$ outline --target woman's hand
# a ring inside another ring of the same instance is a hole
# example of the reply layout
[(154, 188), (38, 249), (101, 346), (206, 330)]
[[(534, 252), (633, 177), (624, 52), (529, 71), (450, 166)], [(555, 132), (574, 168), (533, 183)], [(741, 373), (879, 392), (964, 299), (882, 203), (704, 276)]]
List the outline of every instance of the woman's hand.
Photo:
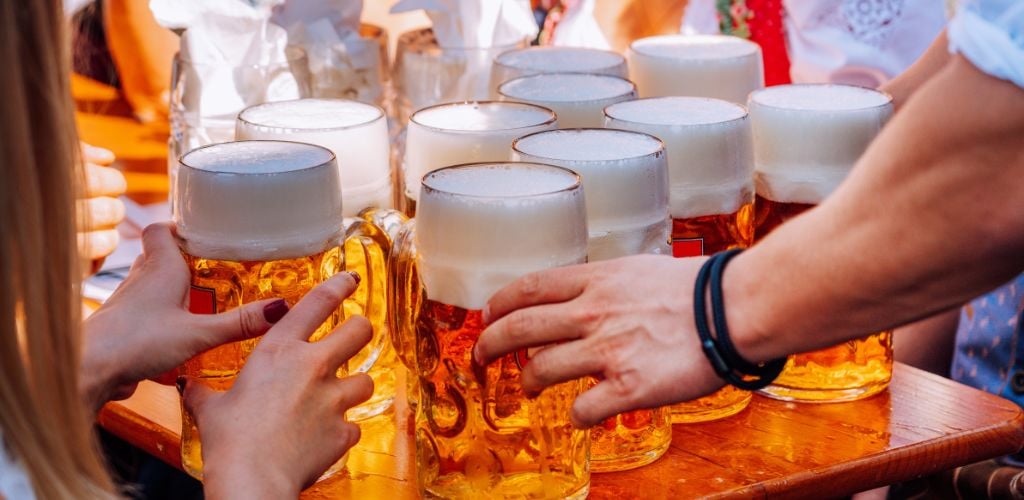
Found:
[(283, 300), (267, 300), (251, 303), (227, 312), (214, 315), (190, 314), (187, 309), (190, 275), (169, 224), (154, 224), (143, 231), (143, 255), (136, 260), (128, 277), (102, 307), (83, 323), (83, 355), (80, 380), (81, 390), (87, 402), (97, 409), (107, 400), (129, 397), (140, 380), (157, 377), (177, 367), (195, 355), (216, 346), (232, 341), (260, 336), (287, 312), (288, 306)]
[(312, 332), (328, 318), (355, 289), (358, 283), (349, 273), (340, 273), (313, 289), (266, 334), (249, 357), (241, 373), (228, 392), (216, 392), (194, 379), (179, 379), (185, 406), (194, 416), (202, 438), (205, 489), (208, 498), (296, 498), (301, 490), (313, 482), (360, 439), (360, 427), (343, 420), (344, 412), (370, 397), (373, 390), (372, 380), (365, 374), (354, 375), (338, 380), (336, 371), (371, 339), (372, 329), (366, 317), (352, 317), (320, 341), (313, 343), (307, 341)]
[[(79, 238), (85, 258), (96, 264), (113, 252), (120, 240), (115, 226), (123, 220), (125, 215), (125, 206), (117, 197), (124, 193), (127, 187), (125, 178), (121, 172), (109, 166), (114, 162), (114, 154), (108, 150), (81, 143), (82, 158), (86, 176), (86, 186), (85, 199), (80, 200), (80, 206), (86, 215), (87, 232), (80, 233)], [(94, 264), (92, 271), (96, 272), (98, 265)]]
[(613, 260), (554, 269), (526, 276), (493, 295), (484, 312), (484, 321), (490, 323), (475, 345), (474, 356), (478, 363), (487, 364), (506, 354), (530, 347), (544, 347), (534, 353), (522, 373), (523, 388), (529, 393), (536, 393), (548, 386), (586, 376), (596, 376), (601, 382), (577, 398), (573, 407), (572, 422), (579, 427), (590, 427), (614, 415), (633, 409), (650, 408), (693, 399), (710, 393), (725, 384), (715, 373), (701, 350), (692, 313), (694, 281), (704, 258), (676, 259), (665, 256), (636, 256)]

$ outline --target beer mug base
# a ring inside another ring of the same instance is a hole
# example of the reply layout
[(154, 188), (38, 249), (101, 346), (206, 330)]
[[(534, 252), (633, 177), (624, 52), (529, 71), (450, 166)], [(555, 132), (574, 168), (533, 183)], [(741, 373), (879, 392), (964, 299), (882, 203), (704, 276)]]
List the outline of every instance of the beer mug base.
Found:
[(777, 400), (806, 403), (835, 403), (855, 401), (868, 398), (884, 391), (888, 388), (889, 380), (861, 387), (842, 389), (812, 389), (786, 386), (773, 384), (759, 391), (761, 395)]
[(657, 448), (652, 449), (644, 453), (627, 457), (622, 457), (604, 460), (591, 459), (591, 471), (595, 473), (614, 472), (630, 470), (645, 466), (652, 463), (662, 457), (670, 447), (671, 439), (667, 439), (665, 443)]
[(522, 473), (506, 476), (496, 485), (489, 482), (485, 490), (478, 488), (470, 481), (466, 480), (465, 476), (459, 475), (447, 484), (451, 487), (445, 488), (443, 483), (435, 483), (433, 488), (426, 489), (423, 493), (423, 497), (431, 499), (488, 498), (517, 499), (550, 499), (583, 500), (588, 497), (590, 485), (589, 480), (574, 491), (564, 494), (558, 493), (565, 491), (573, 485), (570, 477), (561, 477), (551, 474)]
[(893, 358), (891, 332), (886, 331), (816, 351), (790, 356), (783, 371), (773, 384), (759, 391), (764, 395), (779, 400), (800, 402), (823, 403), (852, 401), (866, 398), (882, 392), (887, 388), (892, 376)]
[(697, 400), (681, 403), (672, 406), (672, 424), (687, 424), (714, 421), (735, 415), (747, 408), (752, 400), (752, 393), (731, 386), (727, 386), (713, 394)]

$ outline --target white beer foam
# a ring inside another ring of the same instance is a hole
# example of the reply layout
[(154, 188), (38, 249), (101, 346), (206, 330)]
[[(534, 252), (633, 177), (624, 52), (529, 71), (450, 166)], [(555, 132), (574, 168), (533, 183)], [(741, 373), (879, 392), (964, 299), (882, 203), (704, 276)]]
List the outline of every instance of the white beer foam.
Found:
[(739, 105), (719, 99), (687, 97), (665, 97), (644, 99), (615, 104), (606, 109), (606, 126), (648, 133), (659, 138), (665, 143), (669, 171), (671, 216), (686, 217), (732, 213), (743, 203), (737, 204), (740, 195), (752, 185), (754, 165), (751, 125), (745, 109)]
[(594, 262), (641, 254), (671, 255), (671, 247), (669, 243), (669, 239), (671, 232), (671, 222), (667, 218), (661, 221), (645, 227), (629, 230), (602, 232), (590, 231), (588, 243), (588, 262)]
[(828, 84), (804, 84), (771, 87), (751, 94), (750, 105), (754, 137), (756, 168), (759, 177), (758, 192), (780, 202), (819, 203), (840, 183), (892, 115), (893, 109), (890, 96), (874, 90), (852, 86)]
[(173, 201), (173, 212), (178, 234), (184, 241), (185, 250), (193, 256), (230, 261), (261, 260), (276, 260), (300, 257), (319, 252), (339, 243), (343, 233), (341, 193), (338, 169), (330, 150), (313, 145), (279, 141), (243, 141), (217, 144), (195, 150), (183, 156), (177, 177), (176, 197)]
[(525, 163), (499, 163), (457, 167), (434, 172), (427, 177), (416, 217), (416, 244), (419, 255), (418, 268), (429, 299), (471, 310), (480, 310), (494, 293), (525, 274), (550, 268), (583, 262), (586, 258), (587, 242), (586, 217), (582, 189), (572, 189), (579, 181), (575, 174), (557, 167)]
[(591, 73), (627, 77), (626, 60), (622, 55), (612, 51), (577, 47), (531, 47), (507, 51), (495, 57), (494, 68), (502, 79), (495, 82), (499, 84), (516, 77), (544, 73)]
[(737, 212), (743, 205), (752, 203), (755, 191), (753, 179), (743, 179), (732, 183), (715, 186), (701, 186), (673, 185), (671, 191), (671, 203), (669, 211), (673, 219), (686, 219), (711, 215), (731, 214)]
[(764, 86), (763, 65), (760, 48), (757, 44), (734, 36), (716, 35), (665, 35), (640, 39), (633, 42), (628, 53), (630, 68), (630, 77), (637, 85), (641, 97), (690, 96), (720, 98), (736, 103), (744, 103), (749, 93)]
[(326, 147), (335, 153), (341, 173), (345, 217), (353, 217), (366, 207), (391, 208), (393, 204), (391, 195), (382, 195), (383, 191), (392, 189), (387, 124), (383, 110), (375, 106), (345, 99), (301, 99), (260, 104), (241, 111), (236, 124), (236, 136), (238, 140), (282, 140), (308, 143)]
[(665, 58), (683, 60), (717, 60), (756, 55), (759, 51), (757, 44), (735, 36), (719, 35), (663, 35), (644, 38), (634, 41), (631, 45), (632, 50), (641, 54)]
[(280, 101), (253, 106), (242, 111), (238, 118), (250, 123), (267, 127), (303, 130), (350, 127), (368, 123), (383, 116), (383, 111), (378, 107), (360, 102), (342, 99), (324, 99), (309, 98), (300, 100)]
[(437, 169), (458, 164), (480, 162), (503, 162), (509, 159), (511, 144), (518, 137), (539, 131), (557, 128), (555, 114), (549, 109), (524, 103), (501, 102), (466, 102), (441, 105), (423, 109), (414, 114), (408, 125), (404, 165), (406, 194), (414, 200), (418, 200), (421, 179), (426, 174)]
[(585, 191), (589, 226), (592, 233), (631, 230), (664, 221), (668, 218), (668, 174), (665, 151), (661, 141), (650, 135), (630, 131), (606, 129), (575, 129), (540, 132), (518, 139), (513, 146), (513, 159), (561, 166), (577, 172), (582, 178)]
[(568, 102), (598, 100), (605, 100), (628, 94), (633, 91), (634, 85), (626, 79), (607, 75), (571, 73), (552, 73), (535, 75), (514, 79), (504, 83), (500, 87), (500, 92), (507, 97), (531, 101), (560, 102)]
[(507, 81), (499, 87), (499, 93), (504, 100), (525, 102), (542, 106), (553, 110), (557, 115), (560, 129), (602, 127), (604, 108), (612, 104), (636, 98), (635, 86), (627, 80), (615, 76), (592, 74), (568, 73), (553, 73), (528, 76)]

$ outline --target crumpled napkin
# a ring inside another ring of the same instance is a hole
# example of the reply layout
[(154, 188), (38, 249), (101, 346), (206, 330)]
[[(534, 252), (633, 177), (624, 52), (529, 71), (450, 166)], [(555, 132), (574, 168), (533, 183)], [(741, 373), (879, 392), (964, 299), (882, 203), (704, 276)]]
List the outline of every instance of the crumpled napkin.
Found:
[(401, 0), (392, 7), (391, 14), (421, 9), (425, 10), (432, 23), (433, 31), (441, 48), (487, 48), (515, 43), (525, 38), (533, 39), (538, 34), (538, 28), (528, 0)]
[(244, 0), (150, 0), (150, 7), (157, 21), (165, 27), (183, 32), (180, 43), (177, 82), (181, 87), (179, 97), (185, 120), (193, 127), (233, 128), (235, 115), (247, 106), (273, 100), (300, 98), (300, 83), (289, 64), (288, 37), (285, 29), (269, 21), (270, 6), (254, 6)]
[(289, 43), (303, 48), (307, 55), (313, 86), (313, 97), (343, 97), (370, 103), (377, 102), (383, 94), (381, 83), (384, 69), (382, 65), (382, 48), (376, 40), (362, 38), (359, 31), (363, 2), (359, 0), (286, 0), (273, 8), (271, 22), (287, 30)]
[[(535, 38), (539, 30), (528, 0), (401, 0), (390, 9), (391, 14), (423, 9), (432, 22), (432, 30), (438, 44), (444, 51), (440, 59), (419, 65), (409, 62), (405, 68), (419, 67), (422, 71), (438, 71), (445, 75), (452, 75), (453, 83), (442, 90), (443, 95), (437, 95), (433, 102), (416, 102), (416, 107), (447, 101), (488, 99), (492, 97), (491, 70), (493, 59), (502, 49)], [(408, 85), (417, 82), (417, 75), (402, 75)]]

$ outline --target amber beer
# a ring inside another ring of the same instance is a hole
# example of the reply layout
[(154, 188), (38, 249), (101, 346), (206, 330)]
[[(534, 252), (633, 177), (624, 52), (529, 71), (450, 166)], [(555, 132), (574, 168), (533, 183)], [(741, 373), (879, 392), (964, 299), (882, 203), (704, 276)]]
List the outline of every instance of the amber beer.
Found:
[(395, 272), (400, 283), (422, 285), (421, 289), (398, 285), (395, 290), (404, 291), (395, 310), (405, 312), (400, 324), (411, 325), (415, 331), (401, 331), (398, 336), (413, 336), (415, 373), (420, 387), (415, 423), (418, 480), (424, 496), (434, 498), (584, 498), (589, 490), (588, 433), (574, 428), (569, 419), (572, 403), (582, 387), (578, 380), (550, 387), (531, 400), (522, 392), (520, 373), (529, 362), (530, 351), (508, 355), (485, 368), (475, 367), (471, 351), (484, 327), (481, 313), (490, 295), (521, 276), (534, 271), (586, 261), (586, 212), (578, 175), (554, 166), (525, 163), (464, 164), (434, 171), (423, 178), (419, 210), (415, 226), (408, 225), (397, 239)]
[[(177, 233), (192, 276), (188, 304), (193, 313), (210, 314), (227, 311), (243, 304), (264, 299), (281, 298), (295, 305), (310, 289), (345, 268), (343, 245), (345, 241), (339, 175), (333, 154), (325, 148), (299, 143), (271, 141), (247, 141), (206, 146), (181, 157), (173, 208)], [(186, 362), (182, 373), (219, 391), (229, 389), (258, 340), (249, 340), (216, 347)], [(186, 473), (202, 478), (202, 458), (198, 432), (189, 412), (182, 410), (182, 463)], [(344, 315), (341, 307), (311, 335), (313, 342), (331, 332)]]
[[(753, 172), (754, 166), (750, 123), (745, 109), (741, 106), (724, 100), (695, 97), (661, 97), (643, 99), (615, 104), (605, 109), (607, 127), (645, 132), (660, 138), (666, 146), (670, 185), (669, 211), (671, 218), (670, 242), (672, 256), (679, 257), (709, 255), (725, 249), (750, 246), (753, 238)], [(741, 411), (749, 404), (751, 397), (749, 392), (728, 386), (707, 397), (672, 406), (672, 418), (675, 423), (701, 422), (730, 416)]]
[[(840, 85), (785, 85), (757, 91), (751, 94), (749, 104), (754, 130), (756, 167), (755, 238), (759, 240), (783, 223), (820, 203), (838, 186), (893, 112), (890, 96), (870, 89)], [(864, 398), (884, 390), (891, 379), (893, 358), (891, 332), (883, 332), (818, 351), (790, 356), (783, 372), (772, 385), (762, 391), (767, 395), (781, 399), (814, 402), (846, 401)]]
[[(662, 141), (650, 135), (632, 131), (603, 129), (572, 129), (540, 132), (517, 139), (513, 144), (513, 159), (550, 164), (571, 169), (581, 175), (586, 196), (587, 224), (589, 229), (588, 260), (592, 262), (639, 254), (669, 254), (668, 175), (665, 151)], [(648, 464), (662, 456), (671, 443), (671, 412), (668, 407), (628, 412), (611, 418), (591, 429), (591, 467), (594, 472), (626, 470)]]

